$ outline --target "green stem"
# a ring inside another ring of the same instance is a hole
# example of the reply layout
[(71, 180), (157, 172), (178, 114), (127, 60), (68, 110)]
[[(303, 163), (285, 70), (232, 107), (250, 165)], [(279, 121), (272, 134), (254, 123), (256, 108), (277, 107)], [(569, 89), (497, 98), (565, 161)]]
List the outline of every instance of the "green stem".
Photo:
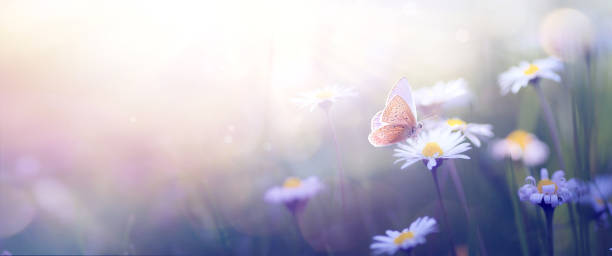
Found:
[[(534, 209), (536, 214), (536, 219), (535, 224), (537, 227), (537, 232), (536, 236), (538, 237), (538, 241), (542, 244), (546, 244), (546, 238), (545, 240), (546, 234), (546, 228), (542, 225), (545, 225), (541, 222), (542, 218), (542, 214), (538, 209)], [(525, 167), (527, 175), (530, 176), (534, 177), (534, 171), (529, 167)], [(533, 220), (529, 223), (533, 225)], [(536, 247), (540, 249), (540, 246)]]
[(517, 188), (515, 175), (514, 172), (515, 171), (511, 161), (510, 164), (510, 177), (507, 176), (507, 180), (508, 178), (510, 183), (509, 186), (510, 196), (513, 206), (515, 219), (515, 223), (518, 233), (519, 237), (519, 241), (522, 251), (522, 255), (527, 256), (529, 255), (529, 251), (526, 237), (524, 227), (523, 217), (521, 213), (520, 205), (517, 198), (518, 197), (516, 193), (518, 188)]
[[(472, 223), (472, 220), (470, 212), (464, 190), (460, 179), (457, 173), (457, 170), (453, 160), (449, 160), (449, 171), (451, 175), (454, 184), (459, 196), (459, 198), (463, 207), (464, 212), (465, 212), (468, 223)], [(476, 234), (479, 245), (479, 249), (482, 256), (487, 256), (486, 248), (484, 244), (478, 223), (474, 222), (476, 229)]]
[(548, 255), (550, 256), (554, 256), (554, 243), (553, 234), (554, 236), (553, 229), (553, 222), (554, 208), (551, 207), (547, 205), (544, 205), (543, 208), (545, 212), (546, 217), (547, 231), (547, 245)]
[(578, 238), (576, 224), (573, 207), (573, 203), (568, 203), (567, 206), (568, 211), (570, 220), (570, 223), (572, 231), (572, 235), (574, 246), (574, 254), (577, 255), (578, 255)]
[(456, 256), (455, 247), (452, 233), (453, 233), (449, 223), (446, 210), (444, 205), (442, 199), (441, 191), (439, 185), (437, 173), (438, 165), (431, 170), (432, 175), (435, 185), (436, 190), (438, 197), (438, 201), (442, 216), (443, 221), (448, 231), (449, 237), (449, 242), (451, 249), (451, 254), (452, 256)]
[(558, 131), (552, 110), (552, 109), (545, 96), (538, 82), (534, 82), (533, 85), (539, 97), (541, 107), (544, 113), (544, 116), (549, 128), (555, 149), (561, 169), (566, 170), (565, 162), (563, 156)]
[(301, 212), (300, 211), (296, 211), (296, 212), (292, 214), (292, 219), (294, 223), (295, 227), (296, 235), (296, 240), (298, 244), (296, 247), (297, 254), (303, 254), (306, 248), (305, 247), (305, 243), (307, 243), (302, 233), (300, 223), (300, 216)]
[(345, 200), (344, 177), (344, 171), (342, 161), (342, 157), (341, 152), (338, 141), (336, 130), (332, 120), (329, 108), (327, 108), (325, 112), (326, 112), (327, 119), (331, 130), (335, 147), (336, 155), (336, 163), (338, 172), (337, 173), (337, 182), (340, 190), (341, 198), (341, 205), (342, 213), (345, 214)]

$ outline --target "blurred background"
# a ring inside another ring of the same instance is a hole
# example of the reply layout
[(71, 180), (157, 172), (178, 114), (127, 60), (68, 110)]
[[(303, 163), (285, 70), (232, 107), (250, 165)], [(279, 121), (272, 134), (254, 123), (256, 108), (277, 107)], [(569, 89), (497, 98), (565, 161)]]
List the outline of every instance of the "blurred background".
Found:
[[(612, 144), (611, 96), (612, 4), (605, 0), (571, 1), (490, 1), (277, 1), (5, 1), (0, 2), (0, 250), (18, 254), (190, 254), (213, 255), (369, 255), (371, 239), (389, 229), (403, 229), (419, 216), (438, 216), (436, 196), (430, 172), (420, 163), (401, 171), (392, 156), (393, 147), (375, 149), (367, 142), (371, 116), (383, 107), (387, 92), (400, 77), (407, 77), (415, 89), (462, 77), (468, 81), (473, 98), (468, 104), (445, 110), (444, 116), (493, 125), (496, 137), (502, 138), (518, 127), (532, 132), (553, 148), (535, 91), (529, 87), (514, 95), (501, 96), (496, 76), (521, 61), (557, 55), (567, 63), (562, 83), (541, 82), (559, 124), (564, 154), (568, 162), (567, 178), (578, 177), (587, 180), (612, 171)], [(506, 180), (507, 162), (492, 160), (488, 141), (467, 153), (473, 159), (456, 161), (473, 217), (481, 228), (489, 255), (521, 255), (512, 203)], [(346, 171), (348, 217), (340, 214), (334, 192), (336, 170), (334, 146), (324, 110), (304, 111), (290, 101), (299, 93), (332, 85), (354, 88), (360, 96), (336, 103), (331, 110)], [(307, 177), (316, 174), (327, 188), (308, 203), (298, 229), (284, 206), (265, 203), (264, 192), (290, 176)], [(479, 255), (473, 227), (468, 224), (446, 170), (440, 176), (456, 244), (461, 255)], [(566, 209), (555, 214), (557, 255), (572, 255), (574, 248)], [(591, 221), (581, 224), (590, 233), (591, 255), (604, 255), (611, 244), (610, 228)], [(417, 255), (448, 255), (445, 229), (414, 250)], [(527, 229), (531, 255), (544, 254), (538, 230)], [(553, 153), (543, 166), (555, 171), (560, 166)], [(527, 218), (536, 223), (536, 207), (524, 206)], [(571, 139), (575, 129), (580, 129), (580, 146)], [(526, 174), (517, 171), (517, 183), (522, 184)], [(559, 50), (572, 47), (572, 55)]]

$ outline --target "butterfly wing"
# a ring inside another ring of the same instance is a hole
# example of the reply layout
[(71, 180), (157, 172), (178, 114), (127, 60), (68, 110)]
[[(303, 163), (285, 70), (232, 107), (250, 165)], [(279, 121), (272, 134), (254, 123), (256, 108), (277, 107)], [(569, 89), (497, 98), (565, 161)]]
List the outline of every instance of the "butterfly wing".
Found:
[(380, 111), (376, 113), (371, 120), (371, 131), (373, 131), (381, 127), (383, 124), (381, 120), (381, 118), (383, 111)]
[(406, 131), (407, 127), (402, 125), (394, 124), (389, 125), (385, 125), (378, 128), (374, 130), (369, 134), (368, 139), (371, 144), (376, 147), (388, 146), (401, 141), (406, 137)]
[(382, 122), (392, 124), (398, 124), (403, 125), (409, 127), (414, 127), (417, 125), (416, 118), (407, 102), (403, 100), (403, 98), (398, 95), (396, 95), (389, 101), (382, 114), (381, 119)]
[(400, 96), (408, 105), (412, 113), (415, 121), (417, 118), (417, 114), (416, 107), (412, 93), (411, 86), (406, 78), (401, 78), (391, 90), (387, 98), (386, 105), (388, 105), (392, 101), (395, 96)]

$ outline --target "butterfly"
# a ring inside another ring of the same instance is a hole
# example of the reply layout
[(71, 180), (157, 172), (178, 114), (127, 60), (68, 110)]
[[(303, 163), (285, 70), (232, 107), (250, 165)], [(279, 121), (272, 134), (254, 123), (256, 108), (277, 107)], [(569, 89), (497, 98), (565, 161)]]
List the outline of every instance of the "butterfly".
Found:
[(371, 121), (371, 131), (368, 137), (369, 142), (376, 147), (388, 146), (414, 136), (423, 125), (417, 121), (417, 114), (414, 100), (412, 96), (411, 87), (406, 78), (402, 78), (397, 83), (390, 91), (386, 101), (385, 108), (375, 114)]

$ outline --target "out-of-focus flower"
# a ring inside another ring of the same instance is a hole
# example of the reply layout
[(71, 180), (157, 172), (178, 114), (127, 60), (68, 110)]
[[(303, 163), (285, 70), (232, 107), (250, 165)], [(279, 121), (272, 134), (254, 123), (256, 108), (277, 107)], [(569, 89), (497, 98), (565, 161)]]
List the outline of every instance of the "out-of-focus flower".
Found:
[(564, 177), (564, 172), (561, 170), (554, 172), (550, 180), (546, 167), (541, 169), (540, 181), (536, 183), (536, 179), (532, 176), (528, 176), (526, 179), (526, 184), (519, 188), (518, 194), (521, 201), (525, 201), (529, 200), (533, 204), (542, 206), (547, 205), (552, 207), (556, 207), (571, 199), (571, 193), (567, 185), (567, 183)]
[(561, 82), (561, 77), (555, 72), (562, 69), (563, 65), (561, 61), (553, 57), (535, 60), (531, 63), (524, 61), (515, 66), (512, 67), (505, 72), (499, 75), (498, 80), (502, 95), (504, 95), (511, 91), (516, 94), (520, 89), (527, 86), (531, 82), (540, 78), (554, 80), (552, 81)]
[(481, 145), (480, 139), (478, 137), (482, 137), (489, 138), (494, 135), (492, 131), (493, 126), (489, 124), (467, 123), (461, 119), (457, 118), (452, 118), (447, 120), (442, 124), (447, 126), (454, 131), (458, 131), (462, 132), (465, 137), (473, 143), (476, 147), (480, 147)]
[(591, 183), (579, 182), (577, 190), (579, 197), (576, 201), (589, 206), (593, 209), (595, 219), (596, 218), (607, 225), (607, 220), (612, 212), (612, 203), (609, 202), (609, 199), (612, 194), (612, 176), (607, 175), (596, 177)]
[(373, 237), (374, 243), (372, 243), (370, 247), (374, 252), (376, 254), (385, 254), (393, 255), (399, 250), (403, 250), (408, 252), (413, 248), (420, 244), (424, 244), (426, 241), (425, 237), (429, 234), (437, 231), (437, 223), (435, 219), (426, 216), (416, 219), (410, 226), (410, 227), (403, 230), (401, 232), (397, 231), (387, 230), (385, 236), (379, 235)]
[(577, 10), (568, 8), (562, 8), (551, 11), (540, 23), (540, 42), (544, 50), (549, 54), (563, 59), (567, 61), (573, 60), (577, 57), (582, 56), (593, 46), (593, 42), (595, 31), (589, 18), (581, 12)]
[(577, 202), (580, 198), (582, 193), (581, 190), (582, 190), (581, 187), (582, 187), (581, 183), (578, 179), (574, 178), (570, 178), (572, 179), (567, 180), (566, 185), (571, 194), (571, 197), (570, 202)]
[(341, 99), (357, 96), (357, 92), (350, 88), (343, 88), (336, 86), (332, 86), (308, 92), (303, 93), (298, 97), (291, 100), (303, 108), (308, 108), (312, 112), (316, 107), (320, 107), (326, 110), (330, 108), (334, 103)]
[(308, 200), (318, 193), (322, 188), (323, 186), (317, 177), (312, 176), (303, 180), (295, 177), (291, 177), (287, 178), (282, 186), (273, 187), (266, 192), (265, 196), (265, 200), (270, 203), (278, 204), (282, 203), (294, 214), (302, 210), (305, 206)]
[(4, 250), (0, 255), (1, 256), (12, 256), (12, 254), (8, 251)]
[(454, 105), (464, 103), (468, 101), (470, 96), (467, 86), (466, 80), (462, 78), (446, 82), (441, 81), (432, 86), (417, 89), (413, 92), (416, 105), (426, 112), (432, 112), (443, 105)]
[(525, 165), (529, 166), (533, 166), (541, 164), (545, 162), (548, 156), (549, 152), (548, 146), (542, 142), (534, 135), (523, 130), (515, 130), (506, 137), (505, 139), (499, 140), (493, 143), (492, 153), (495, 158), (500, 159), (508, 157), (515, 161), (522, 160)]
[(422, 160), (426, 165), (429, 170), (431, 170), (435, 167), (440, 165), (444, 159), (458, 158), (465, 159), (470, 159), (468, 156), (461, 154), (471, 148), (469, 144), (465, 142), (465, 138), (461, 133), (453, 132), (447, 128), (440, 128), (421, 132), (415, 139), (407, 139), (405, 144), (400, 143), (394, 151), (395, 152), (394, 156), (399, 158), (394, 163), (405, 161), (405, 163), (400, 168), (403, 169), (416, 162)]

